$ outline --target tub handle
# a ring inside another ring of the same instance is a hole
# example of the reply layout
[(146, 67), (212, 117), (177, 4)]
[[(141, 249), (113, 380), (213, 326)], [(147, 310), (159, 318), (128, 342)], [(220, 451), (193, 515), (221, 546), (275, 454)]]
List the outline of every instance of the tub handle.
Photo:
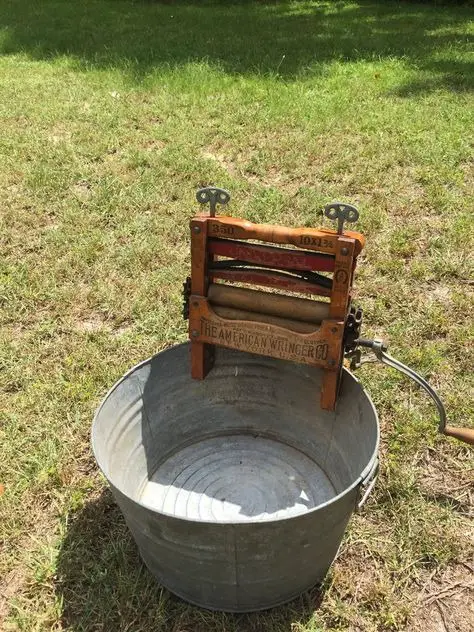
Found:
[[(438, 429), (440, 433), (453, 437), (470, 445), (474, 445), (474, 429), (468, 428), (458, 428), (446, 425), (446, 414), (444, 406), (437, 393), (427, 381), (412, 369), (386, 353), (387, 347), (381, 340), (371, 340), (360, 338), (355, 341), (358, 346), (364, 347), (372, 349), (379, 361), (403, 373), (412, 379), (422, 387), (433, 400), (437, 408), (439, 415), (439, 424)], [(355, 354), (352, 357), (351, 368), (355, 368), (364, 362), (360, 357), (360, 351), (356, 350)]]
[(359, 486), (359, 492), (355, 511), (359, 512), (365, 503), (373, 488), (377, 480), (379, 471), (379, 462), (378, 457), (368, 474), (362, 480)]

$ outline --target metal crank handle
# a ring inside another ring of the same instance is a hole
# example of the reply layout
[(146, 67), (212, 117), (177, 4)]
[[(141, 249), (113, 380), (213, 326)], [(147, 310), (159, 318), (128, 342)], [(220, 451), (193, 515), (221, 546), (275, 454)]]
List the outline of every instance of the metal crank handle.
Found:
[(358, 346), (369, 348), (373, 350), (378, 360), (387, 365), (403, 373), (412, 379), (422, 387), (433, 400), (438, 410), (439, 416), (439, 432), (457, 439), (470, 445), (474, 445), (474, 429), (468, 428), (458, 428), (446, 425), (446, 414), (444, 406), (437, 393), (427, 381), (412, 369), (386, 353), (386, 347), (382, 341), (378, 340), (369, 340), (361, 338), (356, 341)]

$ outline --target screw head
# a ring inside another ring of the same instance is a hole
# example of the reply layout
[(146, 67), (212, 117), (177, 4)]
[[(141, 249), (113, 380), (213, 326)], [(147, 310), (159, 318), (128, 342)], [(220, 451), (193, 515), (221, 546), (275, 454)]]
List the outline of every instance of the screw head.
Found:
[(333, 327), (331, 330), (332, 333), (337, 333), (338, 329), (337, 327)]
[(199, 234), (201, 231), (201, 230), (200, 226), (196, 225), (194, 225), (192, 230), (195, 234)]
[(199, 303), (197, 301), (193, 301), (193, 306), (194, 308), (198, 308), (199, 307)]
[(347, 255), (349, 251), (347, 247), (343, 247), (342, 249), (341, 247), (341, 255), (345, 256)]
[(192, 337), (198, 337), (199, 335), (199, 331), (197, 330), (192, 330)]
[(328, 361), (329, 366), (333, 366), (337, 363), (334, 362), (336, 361), (332, 359)]

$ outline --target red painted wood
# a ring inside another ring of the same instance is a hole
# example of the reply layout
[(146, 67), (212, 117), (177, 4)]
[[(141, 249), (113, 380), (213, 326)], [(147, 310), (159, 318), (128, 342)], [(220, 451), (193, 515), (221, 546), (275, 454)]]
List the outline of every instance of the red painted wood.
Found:
[(286, 269), (291, 269), (311, 271), (325, 271), (330, 272), (334, 270), (335, 260), (333, 255), (315, 254), (304, 251), (267, 246), (256, 244), (249, 244), (241, 241), (218, 239), (213, 238), (208, 240), (208, 251), (212, 254), (235, 259), (243, 260), (250, 263), (255, 263), (275, 268)]
[(291, 278), (285, 278), (266, 271), (223, 270), (213, 270), (211, 274), (213, 279), (218, 279), (236, 282), (247, 283), (260, 286), (277, 288), (289, 291), (322, 296), (331, 296), (331, 290), (305, 281)]

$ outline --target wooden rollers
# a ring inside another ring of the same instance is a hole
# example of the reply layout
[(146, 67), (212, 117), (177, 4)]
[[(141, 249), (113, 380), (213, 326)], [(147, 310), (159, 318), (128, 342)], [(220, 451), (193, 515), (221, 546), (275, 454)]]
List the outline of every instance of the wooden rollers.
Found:
[(309, 333), (314, 332), (318, 329), (317, 325), (302, 321), (274, 316), (267, 314), (257, 314), (254, 312), (211, 304), (213, 312), (223, 319), (265, 323), (275, 325), (281, 328), (287, 329), (291, 331), (302, 333)]
[(329, 316), (329, 303), (290, 296), (270, 293), (262, 291), (220, 284), (210, 284), (207, 296), (211, 306), (215, 305), (223, 307), (239, 309), (254, 313), (254, 319), (259, 320), (258, 316), (261, 314), (319, 325)]

